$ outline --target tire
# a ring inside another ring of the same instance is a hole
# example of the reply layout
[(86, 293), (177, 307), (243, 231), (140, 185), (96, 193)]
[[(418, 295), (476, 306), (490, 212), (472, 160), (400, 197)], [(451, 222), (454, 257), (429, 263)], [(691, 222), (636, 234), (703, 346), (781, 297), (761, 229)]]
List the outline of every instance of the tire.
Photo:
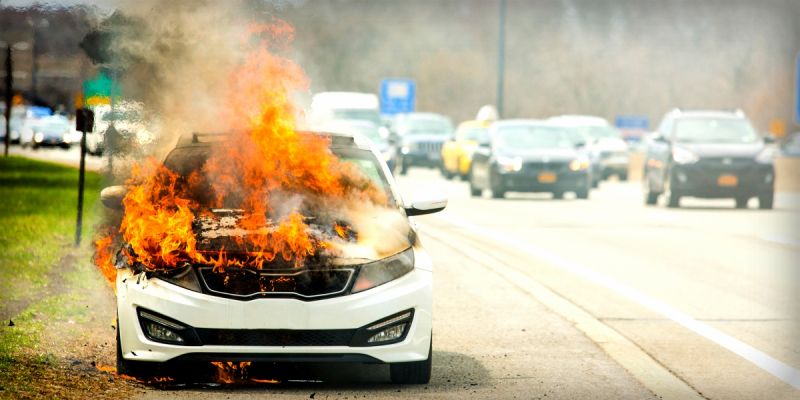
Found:
[(679, 208), (680, 206), (680, 196), (671, 191), (668, 191), (665, 196), (666, 196), (667, 207), (670, 208)]
[(599, 186), (600, 180), (596, 178), (592, 178), (591, 185), (592, 188), (598, 188)]
[(407, 175), (408, 171), (408, 166), (404, 160), (401, 160), (400, 165), (400, 175)]
[(492, 198), (497, 199), (501, 199), (505, 197), (506, 191), (501, 185), (497, 185), (497, 186), (492, 182), (490, 180), (490, 185), (492, 194)]
[(648, 190), (648, 191), (645, 192), (645, 204), (648, 205), (655, 205), (657, 202), (659, 194)]
[(116, 362), (117, 374), (130, 376), (138, 379), (145, 380), (157, 375), (161, 368), (161, 363), (146, 362), (127, 360), (122, 357), (118, 318), (117, 320), (116, 327)]
[(422, 361), (399, 363), (394, 363), (390, 364), (390, 378), (392, 383), (397, 384), (426, 384), (430, 381), (432, 366), (432, 340), (429, 349), (428, 359)]
[(588, 199), (589, 197), (589, 190), (585, 188), (580, 188), (582, 189), (577, 189), (575, 192), (577, 198), (580, 199)]
[(759, 209), (761, 209), (768, 210), (773, 209), (774, 198), (774, 194), (775, 193), (771, 192), (769, 193), (763, 194), (758, 197), (759, 201)]
[(748, 205), (749, 198), (745, 197), (739, 197), (735, 198), (735, 200), (736, 205), (734, 206), (738, 209), (745, 209), (749, 206)]
[(619, 181), (627, 181), (628, 179), (628, 173), (626, 172), (622, 172), (624, 173), (619, 173), (618, 176)]
[(647, 171), (645, 170), (642, 177), (645, 205), (651, 206), (656, 205), (660, 194), (661, 193), (652, 191), (649, 180), (647, 175)]
[(553, 195), (553, 199), (557, 199), (558, 200), (563, 199), (564, 195), (564, 193), (562, 192), (553, 192), (552, 195)]
[(470, 173), (469, 185), (470, 195), (473, 197), (480, 197), (482, 194), (482, 189), (478, 188), (475, 185), (472, 179), (472, 174)]

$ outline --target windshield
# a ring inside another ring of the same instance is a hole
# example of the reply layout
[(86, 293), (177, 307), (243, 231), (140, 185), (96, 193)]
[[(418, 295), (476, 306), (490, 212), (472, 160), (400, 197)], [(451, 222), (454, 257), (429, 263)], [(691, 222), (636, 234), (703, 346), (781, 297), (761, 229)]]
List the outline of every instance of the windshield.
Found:
[[(377, 160), (370, 151), (354, 149), (332, 149), (333, 153), (342, 161), (354, 166), (365, 176), (371, 179), (376, 186), (387, 194), (390, 204), (394, 204), (395, 202), (387, 181)], [(169, 153), (164, 162), (166, 167), (184, 177), (188, 177), (191, 173), (201, 171), (212, 150), (211, 146), (189, 146), (176, 148)]]
[(469, 140), (474, 141), (479, 143), (486, 142), (489, 137), (488, 128), (482, 128), (477, 127), (473, 128), (467, 128), (463, 129), (461, 138), (464, 140)]
[(378, 126), (381, 124), (381, 120), (380, 115), (377, 110), (371, 109), (334, 109), (333, 112), (333, 118), (336, 119), (364, 120), (372, 122)]
[(407, 135), (423, 134), (444, 135), (450, 135), (453, 129), (451, 124), (447, 119), (441, 118), (415, 118), (404, 121), (402, 131)]
[(498, 128), (496, 132), (495, 142), (498, 148), (519, 149), (541, 149), (564, 148), (571, 148), (575, 146), (576, 140), (576, 135), (561, 128), (548, 126), (534, 125), (518, 125)]
[(693, 118), (689, 119), (681, 119), (676, 122), (673, 137), (674, 141), (681, 143), (707, 143), (740, 144), (753, 143), (758, 140), (758, 135), (750, 124), (745, 119), (729, 118)]
[(381, 135), (378, 127), (374, 125), (354, 125), (350, 128), (353, 132), (366, 138), (376, 144), (383, 144), (388, 141)]
[(39, 124), (38, 128), (42, 132), (46, 134), (61, 134), (68, 130), (68, 123), (62, 122), (47, 122)]

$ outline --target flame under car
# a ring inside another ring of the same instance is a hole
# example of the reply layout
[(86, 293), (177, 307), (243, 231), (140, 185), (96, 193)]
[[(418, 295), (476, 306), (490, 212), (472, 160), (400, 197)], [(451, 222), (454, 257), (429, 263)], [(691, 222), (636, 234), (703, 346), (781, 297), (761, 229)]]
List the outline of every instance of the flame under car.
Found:
[[(386, 208), (404, 221), (404, 244), (388, 254), (358, 257), (348, 253), (338, 256), (315, 254), (299, 265), (292, 260), (279, 257), (256, 267), (245, 249), (236, 249), (237, 238), (250, 233), (239, 228), (240, 209), (213, 209), (196, 218), (192, 225), (200, 254), (226, 248), (226, 268), (220, 268), (220, 263), (184, 261), (169, 269), (143, 268), (130, 248), (123, 246), (116, 256), (117, 328), (117, 372), (137, 376), (146, 376), (180, 362), (260, 361), (389, 363), (391, 381), (398, 383), (427, 383), (430, 377), (432, 353), (432, 262), (417, 240), (413, 225), (408, 222), (408, 217), (441, 211), (446, 205), (445, 199), (403, 205), (397, 196), (389, 170), (369, 144), (347, 136), (327, 135), (330, 139), (330, 151), (343, 161), (353, 163), (389, 197)], [(163, 163), (175, 169), (197, 169), (214, 145), (193, 134), (189, 139), (181, 141)], [(344, 221), (330, 225), (317, 222), (318, 216), (309, 216), (305, 222), (313, 231), (339, 238), (343, 246), (355, 241), (358, 232)], [(103, 201), (109, 207), (120, 207), (121, 189), (107, 188), (102, 195)]]

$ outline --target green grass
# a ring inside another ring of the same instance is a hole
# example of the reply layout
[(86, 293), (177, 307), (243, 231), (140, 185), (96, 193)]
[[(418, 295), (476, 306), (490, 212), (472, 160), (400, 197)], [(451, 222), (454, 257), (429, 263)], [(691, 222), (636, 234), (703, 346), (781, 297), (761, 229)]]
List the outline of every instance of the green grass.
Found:
[[(48, 275), (66, 252), (70, 251), (74, 241), (77, 201), (78, 171), (73, 168), (13, 156), (0, 159), (0, 294), (0, 303), (12, 301), (23, 301), (48, 284)], [(84, 203), (84, 241), (91, 238), (91, 227), (96, 222), (99, 214), (97, 205), (102, 179), (98, 173), (87, 172)]]

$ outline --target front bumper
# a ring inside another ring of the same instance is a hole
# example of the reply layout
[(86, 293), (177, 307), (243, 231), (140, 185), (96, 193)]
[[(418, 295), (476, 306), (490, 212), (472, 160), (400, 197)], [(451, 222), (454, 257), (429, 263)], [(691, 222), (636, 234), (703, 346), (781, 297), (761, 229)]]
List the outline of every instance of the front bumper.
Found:
[(441, 154), (433, 152), (427, 153), (410, 152), (402, 155), (403, 161), (404, 164), (410, 166), (418, 166), (437, 167), (441, 165)]
[[(766, 193), (772, 193), (774, 189), (774, 182), (775, 172), (772, 164), (761, 164), (753, 162), (728, 165), (722, 165), (715, 163), (701, 161), (697, 163), (686, 165), (674, 165), (671, 169), (671, 190), (682, 196), (687, 196), (703, 198), (725, 198), (749, 196), (755, 196)], [(736, 177), (736, 184), (730, 185), (730, 179), (726, 185), (720, 184), (727, 177)]]
[[(117, 302), (122, 356), (129, 360), (156, 362), (188, 360), (254, 360), (359, 361), (391, 363), (425, 360), (428, 356), (432, 325), (432, 274), (429, 266), (420, 268), (419, 263), (430, 263), (429, 257), (417, 257), (418, 266), (403, 277), (372, 289), (355, 294), (314, 301), (306, 301), (289, 298), (264, 298), (245, 301), (213, 296), (188, 290), (157, 279), (141, 279), (126, 269), (120, 270), (117, 279)], [(256, 334), (260, 330), (284, 330), (288, 334), (308, 331), (357, 329), (406, 310), (413, 309), (413, 319), (404, 340), (398, 343), (365, 347), (356, 347), (345, 345), (276, 345), (264, 346), (242, 345), (178, 345), (155, 342), (146, 337), (139, 322), (137, 311), (142, 309), (151, 311), (194, 328), (214, 330), (234, 330)]]
[(561, 192), (588, 189), (590, 186), (588, 171), (566, 171), (554, 172), (555, 178), (554, 182), (543, 181), (539, 173), (530, 173), (522, 171), (518, 172), (504, 173), (494, 172), (495, 176), (493, 178), (505, 191), (528, 192)]

